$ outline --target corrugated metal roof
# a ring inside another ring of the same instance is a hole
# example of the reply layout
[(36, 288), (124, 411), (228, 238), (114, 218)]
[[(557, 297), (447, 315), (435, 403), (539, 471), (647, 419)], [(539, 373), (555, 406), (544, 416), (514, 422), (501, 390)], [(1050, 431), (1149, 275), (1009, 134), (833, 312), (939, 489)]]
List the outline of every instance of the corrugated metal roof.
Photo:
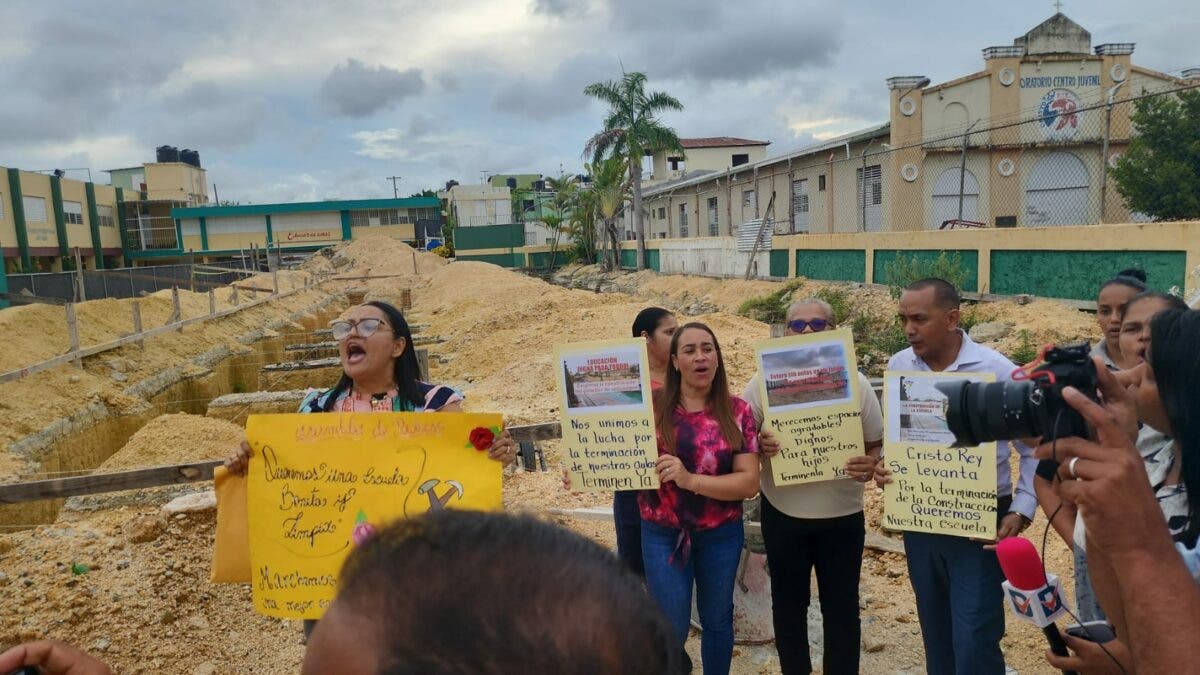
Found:
[(754, 146), (769, 145), (770, 141), (764, 141), (745, 139), (733, 137), (706, 137), (702, 138), (680, 138), (681, 145), (684, 149), (695, 148), (727, 147)]
[(702, 175), (682, 178), (678, 180), (654, 186), (644, 192), (644, 197), (650, 197), (678, 187), (702, 183), (715, 178), (721, 178), (740, 173), (760, 167), (787, 161), (794, 158), (819, 153), (851, 143), (872, 138), (885, 137), (890, 134), (890, 121), (876, 126), (849, 133), (814, 145), (804, 146), (786, 154), (766, 158), (758, 162), (741, 165), (735, 168), (719, 172), (709, 172)]

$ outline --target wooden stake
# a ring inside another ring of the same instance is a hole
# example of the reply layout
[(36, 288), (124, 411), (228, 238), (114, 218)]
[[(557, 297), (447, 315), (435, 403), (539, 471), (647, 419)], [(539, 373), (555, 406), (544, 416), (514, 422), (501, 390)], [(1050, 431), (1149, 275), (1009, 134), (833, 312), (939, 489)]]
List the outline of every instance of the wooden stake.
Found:
[(208, 292), (209, 307), (209, 311), (210, 315), (216, 313), (216, 302), (215, 289), (211, 287)]
[(76, 271), (75, 275), (77, 287), (76, 297), (81, 301), (86, 301), (86, 290), (83, 273), (82, 259), (79, 247), (74, 247), (74, 256)]
[[(69, 338), (69, 352), (75, 352), (79, 350), (79, 339), (76, 312), (74, 303), (68, 303), (65, 306)], [(81, 359), (74, 359), (73, 364), (78, 368), (82, 368), (82, 363)]]
[[(136, 300), (132, 300), (132, 316), (134, 332), (134, 335), (140, 335), (143, 331), (140, 307), (140, 301)], [(144, 351), (145, 348), (144, 341), (139, 339), (136, 343), (140, 349)]]
[[(172, 286), (172, 299), (173, 309), (172, 314), (168, 321), (168, 324), (173, 324), (181, 321), (182, 319), (181, 306), (179, 296), (179, 291), (177, 286)], [(182, 332), (182, 326), (178, 326), (178, 332)]]
[(231, 286), (231, 296), (230, 301), (233, 306), (237, 306), (239, 304), (238, 293), (238, 286), (235, 284)]

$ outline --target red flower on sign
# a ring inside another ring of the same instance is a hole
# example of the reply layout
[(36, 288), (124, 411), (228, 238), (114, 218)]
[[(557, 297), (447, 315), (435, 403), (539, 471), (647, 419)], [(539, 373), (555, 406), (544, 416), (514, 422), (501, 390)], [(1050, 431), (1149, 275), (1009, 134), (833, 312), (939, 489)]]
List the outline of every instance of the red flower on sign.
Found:
[(471, 446), (480, 451), (488, 450), (492, 445), (495, 439), (495, 433), (490, 429), (483, 427), (476, 427), (469, 433), (469, 441)]

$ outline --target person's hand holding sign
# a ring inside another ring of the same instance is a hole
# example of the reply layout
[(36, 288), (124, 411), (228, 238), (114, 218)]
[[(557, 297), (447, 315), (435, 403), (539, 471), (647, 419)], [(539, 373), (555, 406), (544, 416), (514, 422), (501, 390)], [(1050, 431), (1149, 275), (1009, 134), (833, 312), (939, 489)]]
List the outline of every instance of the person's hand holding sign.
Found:
[(880, 458), (869, 455), (862, 455), (850, 458), (846, 463), (844, 468), (848, 476), (859, 482), (867, 483), (877, 472), (877, 467), (880, 462)]
[(695, 476), (687, 470), (678, 456), (665, 454), (659, 456), (656, 465), (656, 470), (658, 474), (660, 482), (674, 482), (682, 489), (691, 491), (691, 481)]
[(777, 455), (781, 449), (781, 444), (774, 434), (768, 430), (765, 429), (760, 431), (758, 437), (760, 454), (766, 458), (771, 458)]

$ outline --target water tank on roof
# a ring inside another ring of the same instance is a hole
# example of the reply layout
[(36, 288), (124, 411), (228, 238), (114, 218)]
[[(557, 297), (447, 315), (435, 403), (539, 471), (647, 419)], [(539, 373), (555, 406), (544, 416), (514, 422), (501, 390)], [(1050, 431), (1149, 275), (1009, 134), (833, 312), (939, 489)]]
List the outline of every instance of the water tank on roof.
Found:
[(544, 180), (538, 180), (533, 182), (533, 187), (534, 191), (540, 192), (545, 191), (545, 185), (546, 185)]
[(507, 187), (511, 190), (515, 190), (517, 186), (517, 178), (513, 177), (506, 178), (506, 183)]
[(159, 146), (156, 150), (156, 161), (159, 163), (179, 162), (180, 153), (177, 148), (173, 146), (163, 145), (165, 146)]
[(446, 182), (446, 190), (448, 191), (459, 184), (459, 182), (455, 180), (450, 180)]
[(179, 153), (180, 161), (195, 167), (200, 168), (200, 161), (199, 154), (197, 151), (189, 149), (184, 149)]

